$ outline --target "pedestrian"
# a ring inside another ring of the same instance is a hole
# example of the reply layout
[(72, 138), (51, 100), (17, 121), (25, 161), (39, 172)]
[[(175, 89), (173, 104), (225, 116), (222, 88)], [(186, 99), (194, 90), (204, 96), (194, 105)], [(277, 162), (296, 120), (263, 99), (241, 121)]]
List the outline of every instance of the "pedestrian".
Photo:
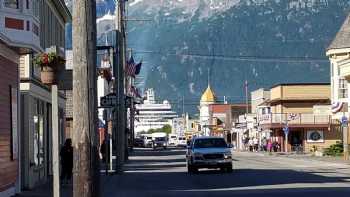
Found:
[(278, 152), (280, 150), (280, 146), (278, 142), (276, 141), (274, 141), (273, 144), (273, 148), (274, 152)]
[(261, 142), (261, 146), (262, 150), (266, 152), (267, 150), (267, 141), (266, 137), (264, 137)]
[(102, 160), (104, 164), (105, 163), (109, 160), (108, 159), (107, 157), (109, 156), (109, 141), (108, 139), (104, 139), (102, 143), (100, 148), (100, 152), (102, 156)]
[(258, 152), (259, 142), (259, 140), (255, 137), (254, 139), (253, 137), (254, 151), (257, 152)]
[(249, 150), (251, 152), (253, 152), (253, 148), (254, 144), (253, 139), (250, 138), (248, 142)]
[(268, 140), (267, 145), (267, 150), (270, 152), (272, 152), (272, 144), (271, 140)]
[(61, 164), (62, 168), (61, 179), (63, 184), (68, 184), (71, 180), (72, 176), (73, 162), (73, 152), (72, 141), (69, 137), (68, 140), (67, 138), (64, 145), (61, 149), (60, 155), (61, 157)]

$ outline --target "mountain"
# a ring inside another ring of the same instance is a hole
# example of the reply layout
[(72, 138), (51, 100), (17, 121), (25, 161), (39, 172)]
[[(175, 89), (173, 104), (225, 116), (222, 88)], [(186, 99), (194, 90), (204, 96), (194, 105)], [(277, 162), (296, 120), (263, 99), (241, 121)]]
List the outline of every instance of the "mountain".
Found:
[[(210, 70), (210, 83), (220, 101), (225, 95), (230, 102), (244, 102), (244, 80), (248, 81), (249, 92), (261, 87), (268, 88), (278, 83), (299, 82), (329, 82), (329, 63), (325, 54), (325, 50), (336, 34), (350, 9), (350, 0), (129, 0), (128, 14), (131, 19), (143, 19), (142, 21), (132, 20), (128, 22), (128, 47), (132, 48), (135, 59), (144, 59), (144, 64), (139, 86), (143, 88), (153, 87), (160, 99), (169, 99), (180, 112), (182, 104), (181, 99), (185, 97), (185, 110), (195, 113), (201, 95), (208, 83), (208, 70)], [(114, 1), (100, 0), (98, 4), (98, 15), (102, 17), (110, 13), (114, 13)], [(100, 27), (100, 37), (108, 23), (104, 20), (99, 20), (99, 24), (106, 23)]]

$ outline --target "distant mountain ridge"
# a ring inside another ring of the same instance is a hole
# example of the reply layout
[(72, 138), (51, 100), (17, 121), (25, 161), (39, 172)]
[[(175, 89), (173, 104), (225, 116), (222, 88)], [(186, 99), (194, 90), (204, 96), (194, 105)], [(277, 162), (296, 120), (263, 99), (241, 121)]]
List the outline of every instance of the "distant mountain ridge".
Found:
[[(220, 101), (225, 95), (230, 102), (244, 102), (244, 80), (248, 81), (250, 91), (263, 87), (267, 88), (278, 83), (299, 82), (329, 82), (329, 63), (325, 54), (325, 50), (336, 34), (350, 9), (350, 0), (242, 0), (238, 1), (214, 0), (129, 0), (128, 14), (130, 18), (146, 19), (151, 21), (129, 21), (128, 26), (128, 46), (133, 48), (135, 58), (145, 60), (142, 72), (142, 78), (138, 86), (142, 88), (153, 87), (161, 99), (169, 99), (180, 112), (182, 105), (180, 101), (184, 95), (186, 110), (196, 114), (199, 99), (208, 84), (208, 68), (210, 72), (210, 83)], [(114, 6), (113, 1), (104, 0), (99, 2), (98, 16), (102, 16), (108, 13), (114, 13)]]

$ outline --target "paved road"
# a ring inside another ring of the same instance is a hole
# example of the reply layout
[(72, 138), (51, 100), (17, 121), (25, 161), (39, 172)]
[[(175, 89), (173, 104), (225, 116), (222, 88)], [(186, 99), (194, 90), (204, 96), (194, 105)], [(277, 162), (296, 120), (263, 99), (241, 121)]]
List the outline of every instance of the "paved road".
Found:
[(103, 186), (102, 189), (103, 196), (114, 197), (165, 197), (172, 196), (176, 197), (187, 196), (195, 197), (230, 196), (267, 196), (271, 197), (308, 196), (322, 197), (337, 196), (350, 196), (350, 164), (301, 159), (283, 157), (267, 156), (257, 153), (234, 153), (234, 172), (230, 174), (220, 172), (213, 170), (200, 171), (198, 174), (188, 174), (186, 170), (184, 150), (176, 149), (154, 151), (149, 149), (137, 149), (134, 153), (126, 167), (126, 171), (123, 175), (111, 176), (102, 181)]

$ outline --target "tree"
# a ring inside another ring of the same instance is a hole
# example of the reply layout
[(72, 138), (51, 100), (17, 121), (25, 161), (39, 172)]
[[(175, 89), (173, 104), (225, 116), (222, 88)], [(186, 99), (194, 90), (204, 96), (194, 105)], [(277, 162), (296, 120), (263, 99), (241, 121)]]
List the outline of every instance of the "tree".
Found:
[(163, 126), (162, 130), (164, 130), (162, 131), (168, 134), (170, 134), (172, 132), (172, 128), (171, 125), (167, 124), (168, 125)]

